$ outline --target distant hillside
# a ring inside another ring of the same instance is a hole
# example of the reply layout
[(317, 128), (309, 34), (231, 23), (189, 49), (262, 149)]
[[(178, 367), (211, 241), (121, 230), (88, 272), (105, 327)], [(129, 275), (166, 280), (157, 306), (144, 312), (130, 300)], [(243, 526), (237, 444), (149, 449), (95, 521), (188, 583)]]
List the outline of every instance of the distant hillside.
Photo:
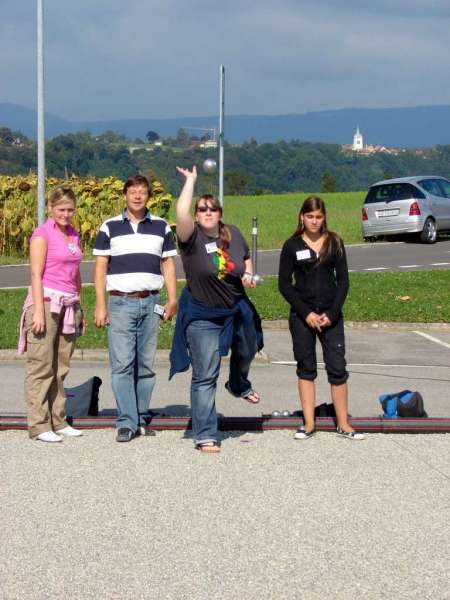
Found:
[[(360, 128), (366, 143), (400, 147), (425, 147), (450, 143), (450, 106), (432, 106), (424, 107), (372, 109), (357, 108), (288, 115), (230, 115), (225, 118), (225, 137), (229, 142), (238, 144), (253, 137), (260, 143), (297, 139), (302, 141), (330, 143), (351, 143), (356, 126)], [(46, 114), (46, 136), (50, 138), (60, 134), (88, 131), (96, 135), (110, 130), (131, 138), (143, 138), (148, 130), (155, 130), (162, 136), (174, 136), (180, 127), (218, 127), (218, 117), (191, 117), (168, 119), (128, 119), (107, 121), (85, 122), (68, 121), (52, 114)], [(36, 137), (36, 112), (30, 109), (9, 103), (0, 103), (0, 125), (21, 131), (29, 137)]]

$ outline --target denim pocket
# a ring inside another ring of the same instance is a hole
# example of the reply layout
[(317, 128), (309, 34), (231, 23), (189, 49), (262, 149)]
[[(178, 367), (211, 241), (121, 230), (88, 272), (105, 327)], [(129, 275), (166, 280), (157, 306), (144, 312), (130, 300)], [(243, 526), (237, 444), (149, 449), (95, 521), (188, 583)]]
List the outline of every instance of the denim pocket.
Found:
[(116, 308), (118, 309), (126, 304), (125, 297), (119, 296), (109, 296), (108, 307), (109, 310), (113, 310)]

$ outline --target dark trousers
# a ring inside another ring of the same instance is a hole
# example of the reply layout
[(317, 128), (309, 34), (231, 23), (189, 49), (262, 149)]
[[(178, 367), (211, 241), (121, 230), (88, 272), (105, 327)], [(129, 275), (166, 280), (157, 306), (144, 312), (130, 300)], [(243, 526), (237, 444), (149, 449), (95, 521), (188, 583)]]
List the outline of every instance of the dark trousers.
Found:
[(316, 338), (321, 342), (326, 371), (329, 383), (335, 385), (345, 384), (349, 375), (346, 369), (344, 326), (342, 314), (331, 326), (325, 328), (320, 332), (308, 326), (295, 312), (291, 311), (289, 318), (289, 326), (292, 337), (294, 357), (297, 362), (297, 378), (314, 381), (317, 375)]

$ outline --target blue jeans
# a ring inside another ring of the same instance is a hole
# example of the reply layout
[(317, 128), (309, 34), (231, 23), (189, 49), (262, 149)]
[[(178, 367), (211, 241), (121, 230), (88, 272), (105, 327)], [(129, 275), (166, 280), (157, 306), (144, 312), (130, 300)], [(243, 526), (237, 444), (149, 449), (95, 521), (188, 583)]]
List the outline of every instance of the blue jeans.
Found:
[[(192, 421), (192, 434), (195, 442), (217, 441), (217, 418), (215, 402), (215, 398), (221, 360), (219, 352), (219, 337), (222, 327), (220, 320), (216, 321), (208, 320), (195, 320), (188, 325), (186, 335), (192, 366), (191, 397)], [(251, 362), (257, 352), (257, 342), (254, 328), (248, 328), (239, 320), (236, 324), (233, 340), (230, 361), (229, 387), (231, 392), (238, 397), (244, 395), (252, 388), (248, 378), (248, 374)]]
[(152, 369), (156, 351), (160, 317), (154, 313), (154, 305), (160, 301), (159, 295), (150, 295), (146, 298), (110, 296), (108, 309), (110, 324), (108, 328), (109, 355), (112, 374), (112, 387), (118, 409), (117, 428), (126, 427), (135, 432), (140, 425), (145, 425), (147, 418), (151, 397), (155, 383), (155, 374)]

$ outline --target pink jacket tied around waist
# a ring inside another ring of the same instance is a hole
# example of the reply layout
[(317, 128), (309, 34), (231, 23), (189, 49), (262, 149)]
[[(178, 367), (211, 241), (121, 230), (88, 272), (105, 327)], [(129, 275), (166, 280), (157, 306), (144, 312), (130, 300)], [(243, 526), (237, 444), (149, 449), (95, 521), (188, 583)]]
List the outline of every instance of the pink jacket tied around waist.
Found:
[[(68, 297), (63, 294), (55, 292), (46, 292), (44, 296), (50, 298), (50, 313), (60, 314), (63, 307), (65, 307), (65, 312), (64, 316), (62, 334), (71, 334), (75, 333), (75, 313), (74, 306), (80, 303), (80, 299), (78, 294)], [(27, 309), (34, 305), (31, 287), (29, 287), (27, 296), (24, 303), (19, 326), (19, 332), (18, 353), (23, 354), (26, 350), (25, 320), (25, 316)]]

